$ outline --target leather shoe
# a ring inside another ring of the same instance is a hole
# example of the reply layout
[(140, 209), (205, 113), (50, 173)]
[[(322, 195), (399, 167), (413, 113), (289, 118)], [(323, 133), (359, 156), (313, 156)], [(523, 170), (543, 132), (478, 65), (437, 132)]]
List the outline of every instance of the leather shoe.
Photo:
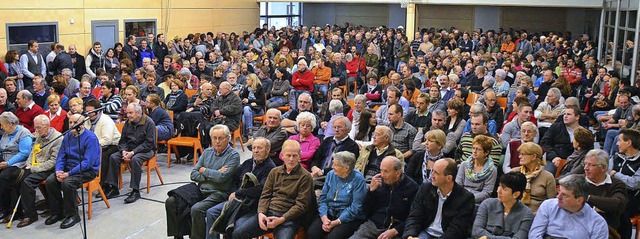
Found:
[(109, 186), (109, 187), (105, 192), (105, 196), (109, 199), (116, 197), (120, 195), (119, 190), (114, 186)]
[(11, 215), (6, 215), (0, 223), (5, 224), (3, 223), (8, 223), (11, 219)]
[(51, 225), (56, 223), (65, 218), (61, 215), (52, 215), (47, 219), (45, 221), (45, 225)]
[(5, 218), (8, 214), (3, 213), (5, 212), (0, 212), (0, 218)]
[(140, 192), (135, 190), (131, 192), (128, 197), (124, 200), (125, 204), (133, 203), (134, 202), (141, 198), (140, 193)]
[(72, 227), (78, 223), (79, 221), (80, 223), (80, 217), (77, 215), (73, 215), (75, 216), (70, 216), (65, 219), (60, 226), (61, 229), (66, 229)]
[(20, 223), (16, 226), (19, 228), (21, 228), (30, 225), (34, 222), (38, 220), (38, 216), (33, 216), (35, 217), (26, 217), (20, 221)]

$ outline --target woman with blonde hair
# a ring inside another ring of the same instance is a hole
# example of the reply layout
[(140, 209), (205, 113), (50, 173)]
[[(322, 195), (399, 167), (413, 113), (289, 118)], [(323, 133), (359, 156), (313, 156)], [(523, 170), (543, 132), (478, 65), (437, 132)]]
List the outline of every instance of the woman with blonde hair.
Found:
[(123, 105), (121, 109), (117, 123), (123, 123), (127, 121), (127, 116), (126, 111), (128, 104), (133, 103), (138, 103), (142, 108), (144, 113), (145, 111), (146, 113), (146, 108), (147, 104), (142, 100), (138, 99), (139, 95), (140, 95), (140, 91), (138, 87), (134, 85), (128, 85), (122, 92), (124, 97), (123, 100)]
[(146, 97), (147, 103), (147, 107), (149, 116), (155, 122), (158, 133), (158, 140), (165, 140), (170, 139), (173, 133), (174, 129), (172, 120), (165, 109), (165, 105), (157, 94), (151, 94)]
[(407, 166), (405, 171), (407, 175), (413, 179), (419, 186), (423, 183), (430, 183), (433, 166), (438, 159), (444, 158), (442, 150), (446, 143), (446, 136), (444, 131), (438, 129), (428, 131), (425, 135), (425, 142), (422, 143), (426, 149), (424, 153), (424, 156), (415, 158), (417, 160), (411, 160)]
[(513, 171), (520, 172), (526, 176), (527, 184), (521, 201), (531, 209), (535, 213), (542, 202), (547, 199), (554, 198), (556, 195), (556, 182), (554, 176), (543, 168), (547, 161), (542, 159), (543, 149), (537, 144), (532, 142), (528, 142), (521, 145), (518, 149), (521, 167), (517, 167), (511, 170)]
[(265, 93), (262, 84), (260, 80), (256, 74), (249, 74), (246, 78), (246, 88), (242, 92), (241, 96), (243, 107), (244, 112), (242, 117), (243, 127), (243, 135), (253, 135), (252, 128), (253, 130), (253, 116), (260, 116), (264, 114), (265, 98)]

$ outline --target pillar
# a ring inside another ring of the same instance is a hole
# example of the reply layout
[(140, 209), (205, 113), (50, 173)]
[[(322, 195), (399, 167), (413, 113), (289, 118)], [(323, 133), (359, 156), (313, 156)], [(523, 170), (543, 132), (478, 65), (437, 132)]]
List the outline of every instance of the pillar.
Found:
[(417, 8), (415, 3), (411, 2), (407, 4), (406, 13), (406, 25), (405, 27), (406, 31), (406, 35), (410, 43), (413, 40), (415, 31), (416, 31), (416, 21), (417, 15), (418, 13)]

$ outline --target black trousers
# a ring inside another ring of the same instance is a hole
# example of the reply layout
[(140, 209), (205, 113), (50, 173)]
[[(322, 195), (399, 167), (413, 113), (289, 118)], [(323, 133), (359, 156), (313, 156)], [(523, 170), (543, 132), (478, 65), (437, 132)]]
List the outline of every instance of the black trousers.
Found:
[(103, 185), (106, 183), (106, 178), (108, 174), (109, 170), (109, 160), (110, 156), (118, 151), (118, 149), (117, 145), (110, 145), (108, 146), (102, 147), (101, 164), (100, 171), (101, 169), (101, 174), (102, 176), (100, 180), (100, 184)]
[(6, 214), (8, 214), (12, 211), (15, 206), (17, 202), (17, 194), (16, 190), (19, 185), (19, 178), (23, 170), (17, 167), (13, 166), (9, 166), (0, 170), (0, 210)]
[(22, 196), (21, 203), (26, 217), (34, 217), (38, 215), (36, 209), (35, 205), (36, 193), (36, 189), (38, 188), (42, 181), (46, 180), (50, 175), (54, 174), (53, 170), (48, 171), (32, 173), (29, 172), (20, 185), (20, 195)]
[[(78, 214), (77, 207), (78, 207), (77, 194), (77, 189), (85, 183), (94, 179), (97, 175), (97, 173), (92, 171), (86, 171), (76, 175), (71, 175), (61, 182), (58, 181), (55, 173), (51, 174), (46, 180), (46, 187), (51, 211), (51, 215), (61, 215), (65, 217), (74, 216)], [(64, 194), (64, 200), (62, 199)]]
[(320, 217), (317, 217), (310, 225), (307, 231), (307, 239), (320, 239), (324, 238), (329, 239), (336, 239), (349, 238), (359, 227), (363, 222), (362, 220), (359, 220), (343, 223), (334, 227), (330, 232), (325, 232), (322, 228), (322, 221)]

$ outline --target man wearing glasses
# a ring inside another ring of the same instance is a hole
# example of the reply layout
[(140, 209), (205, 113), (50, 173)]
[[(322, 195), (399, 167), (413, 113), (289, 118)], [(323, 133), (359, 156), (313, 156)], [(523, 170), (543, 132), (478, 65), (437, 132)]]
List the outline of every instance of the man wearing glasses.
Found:
[(139, 191), (143, 162), (147, 161), (154, 156), (156, 148), (156, 131), (155, 124), (151, 118), (143, 113), (141, 106), (137, 103), (130, 103), (126, 110), (128, 119), (123, 128), (122, 134), (118, 144), (118, 151), (111, 155), (109, 161), (105, 192), (107, 198), (112, 198), (119, 195), (118, 184), (118, 178), (121, 164), (128, 161), (131, 169), (131, 175), (130, 186), (132, 190), (128, 197), (124, 200), (126, 204), (136, 202), (140, 197)]
[[(627, 205), (628, 199), (626, 187), (625, 183), (619, 179), (611, 176), (607, 173), (609, 162), (609, 156), (604, 150), (598, 149), (593, 149), (588, 152), (584, 159), (584, 165), (585, 177), (587, 184), (585, 191), (586, 199), (587, 204), (595, 209), (605, 220), (609, 226), (617, 230), (620, 234), (622, 238), (631, 238), (631, 234), (632, 230), (630, 222), (627, 217), (622, 216), (625, 212), (625, 207), (620, 205)], [(627, 220), (622, 219), (627, 218)]]
[[(203, 239), (207, 236), (205, 219), (207, 210), (220, 203), (224, 202), (228, 199), (234, 175), (240, 164), (240, 156), (238, 152), (230, 146), (231, 132), (227, 126), (219, 124), (212, 127), (209, 132), (213, 147), (206, 148), (191, 172), (190, 179), (196, 183), (198, 192), (194, 193), (188, 188), (191, 183), (169, 192), (170, 197), (166, 200), (165, 207), (167, 215), (167, 228), (168, 236), (176, 238), (180, 238), (189, 231), (187, 227), (191, 225), (190, 232), (190, 238), (199, 239)], [(186, 211), (189, 212), (191, 217), (185, 217), (184, 206), (186, 202), (187, 206)], [(190, 224), (184, 219), (191, 220)], [(193, 200), (196, 204), (190, 204)]]
[(313, 133), (314, 135), (318, 135), (318, 130), (322, 121), (312, 110), (313, 101), (310, 94), (306, 93), (301, 93), (297, 99), (298, 105), (298, 109), (293, 109), (283, 114), (282, 117), (283, 119), (281, 124), (284, 129), (291, 134), (298, 134), (297, 130), (294, 128), (296, 125), (296, 119), (299, 113), (304, 112), (310, 112), (316, 116), (316, 126)]
[(529, 234), (529, 238), (608, 238), (609, 230), (605, 219), (601, 216), (591, 207), (585, 204), (589, 197), (586, 193), (587, 184), (584, 177), (580, 175), (570, 175), (559, 180), (558, 198), (545, 200), (541, 205), (533, 222)]

